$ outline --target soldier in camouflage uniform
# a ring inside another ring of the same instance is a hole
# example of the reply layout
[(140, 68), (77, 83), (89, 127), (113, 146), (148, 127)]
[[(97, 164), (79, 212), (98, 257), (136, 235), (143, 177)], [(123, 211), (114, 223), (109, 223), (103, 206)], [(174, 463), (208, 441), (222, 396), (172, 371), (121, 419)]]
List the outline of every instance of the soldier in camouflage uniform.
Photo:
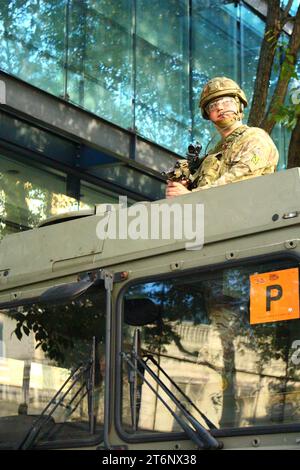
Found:
[[(212, 121), (221, 136), (221, 140), (205, 158), (198, 171), (193, 175), (189, 175), (189, 180), (195, 182), (197, 187), (191, 191), (197, 191), (274, 172), (279, 158), (278, 152), (270, 136), (262, 129), (255, 127), (249, 127), (242, 124), (243, 110), (248, 104), (243, 90), (231, 79), (224, 77), (216, 77), (206, 84), (201, 95), (199, 105), (203, 118)], [(169, 181), (166, 192), (166, 197), (172, 197), (190, 192), (185, 181), (179, 182)]]

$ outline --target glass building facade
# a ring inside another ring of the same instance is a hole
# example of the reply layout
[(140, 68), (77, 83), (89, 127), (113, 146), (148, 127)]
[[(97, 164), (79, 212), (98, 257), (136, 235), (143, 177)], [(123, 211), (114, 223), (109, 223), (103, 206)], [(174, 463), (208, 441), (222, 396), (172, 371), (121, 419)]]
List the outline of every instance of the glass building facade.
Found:
[[(226, 75), (239, 82), (251, 102), (261, 42), (264, 32), (264, 20), (245, 1), (195, 0), (7, 0), (0, 3), (0, 66), (3, 71), (125, 129), (137, 134), (180, 155), (184, 155), (191, 140), (199, 140), (204, 148), (215, 143), (216, 136), (210, 123), (201, 118), (198, 105), (200, 91), (207, 80), (215, 76)], [(57, 211), (93, 204), (116, 196), (86, 186), (74, 200), (67, 197), (66, 176), (44, 170), (32, 170), (28, 160), (22, 172), (20, 163), (12, 162), (4, 154), (0, 159), (0, 215), (7, 220), (11, 228), (34, 225), (36, 221)], [(279, 169), (284, 168), (288, 139), (286, 132), (278, 126), (272, 134), (281, 154)], [(59, 194), (56, 210), (47, 194)], [(22, 216), (26, 211), (30, 213), (29, 219)], [(7, 215), (12, 206), (14, 215)]]
[(250, 100), (252, 93), (260, 47), (264, 31), (264, 21), (243, 2), (230, 2), (198, 0), (67, 0), (16, 1), (1, 2), (0, 21), (1, 45), (1, 69), (57, 96), (62, 97), (71, 102), (126, 129), (132, 129), (141, 135), (180, 154), (184, 154), (191, 137), (207, 143), (210, 137), (210, 125), (202, 122), (198, 109), (199, 94), (205, 82), (211, 77), (223, 75), (231, 77), (240, 83)]

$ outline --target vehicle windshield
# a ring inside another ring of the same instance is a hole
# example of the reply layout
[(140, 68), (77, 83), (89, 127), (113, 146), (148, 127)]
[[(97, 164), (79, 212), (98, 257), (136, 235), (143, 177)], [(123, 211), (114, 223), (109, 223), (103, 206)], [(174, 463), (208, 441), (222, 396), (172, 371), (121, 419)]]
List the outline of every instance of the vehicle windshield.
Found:
[(92, 287), (75, 300), (69, 300), (57, 305), (35, 304), (0, 311), (0, 449), (45, 446), (50, 442), (53, 447), (89, 439), (101, 434), (103, 427), (104, 402), (105, 300), (104, 287), (99, 285)]
[[(122, 341), (123, 356), (133, 351), (132, 364), (138, 354), (193, 416), (206, 428), (214, 429), (243, 428), (254, 426), (277, 426), (281, 424), (300, 423), (300, 371), (299, 273), (297, 260), (281, 260), (259, 263), (175, 277), (167, 280), (155, 280), (132, 285), (124, 294), (124, 310), (129, 300), (141, 298), (150, 300), (157, 317), (149, 315), (149, 323), (143, 318), (139, 327), (139, 317), (145, 317), (142, 311), (133, 320), (127, 321), (128, 315), (123, 312)], [(169, 433), (181, 431), (179, 423), (142, 379), (142, 374), (161, 395), (173, 411), (182, 416), (182, 409), (174, 404), (145, 368), (136, 362), (141, 372), (136, 374), (134, 383), (127, 362), (122, 360), (123, 378), (121, 385), (121, 419), (123, 431), (140, 438), (146, 433), (159, 432)], [(140, 337), (140, 344), (135, 340)]]

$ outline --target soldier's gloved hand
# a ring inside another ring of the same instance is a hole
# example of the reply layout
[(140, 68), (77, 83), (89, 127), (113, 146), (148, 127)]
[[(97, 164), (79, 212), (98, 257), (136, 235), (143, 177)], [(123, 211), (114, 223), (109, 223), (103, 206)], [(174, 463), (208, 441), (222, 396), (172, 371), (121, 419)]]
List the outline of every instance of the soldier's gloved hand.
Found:
[(183, 180), (179, 182), (175, 182), (169, 180), (167, 184), (166, 193), (166, 198), (170, 198), (181, 195), (190, 193), (190, 191), (185, 187), (189, 184), (187, 180)]

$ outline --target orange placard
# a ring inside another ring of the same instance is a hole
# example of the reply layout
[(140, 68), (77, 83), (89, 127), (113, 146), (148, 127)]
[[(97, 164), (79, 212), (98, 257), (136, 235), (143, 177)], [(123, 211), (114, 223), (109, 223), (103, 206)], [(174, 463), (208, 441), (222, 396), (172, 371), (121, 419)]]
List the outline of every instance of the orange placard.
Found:
[(299, 308), (299, 272), (297, 267), (284, 270), (258, 274), (254, 274), (250, 276), (250, 324), (255, 324), (280, 321), (285, 320), (295, 319), (300, 317)]

